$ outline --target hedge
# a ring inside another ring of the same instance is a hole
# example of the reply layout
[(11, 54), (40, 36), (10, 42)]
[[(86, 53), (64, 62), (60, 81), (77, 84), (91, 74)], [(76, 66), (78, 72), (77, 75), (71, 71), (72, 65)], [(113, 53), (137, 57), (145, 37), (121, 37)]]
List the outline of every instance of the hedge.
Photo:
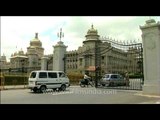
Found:
[(2, 76), (0, 76), (0, 87), (2, 84), (3, 81), (4, 83), (4, 77)]
[(6, 75), (8, 76), (4, 76), (5, 80), (4, 85), (21, 85), (28, 84), (28, 76), (22, 76), (18, 75), (20, 76), (12, 75)]
[[(4, 79), (5, 81), (4, 85), (21, 85), (28, 84), (28, 76), (16, 75), (5, 75), (4, 77), (0, 76), (0, 83), (2, 83), (1, 80)], [(70, 80), (70, 84), (78, 84), (81, 79), (83, 79), (83, 75), (79, 74), (70, 74), (68, 75), (67, 75)]]
[[(28, 84), (28, 75), (5, 75), (3, 79), (3, 76), (0, 76), (0, 82), (1, 84), (1, 80), (4, 79), (5, 79), (5, 81), (4, 85), (21, 85)], [(69, 74), (67, 74), (67, 75), (70, 80), (70, 84), (78, 84), (80, 80), (84, 78), (83, 74), (71, 73)], [(93, 78), (94, 80), (94, 77)]]
[(129, 78), (143, 78), (143, 75), (129, 75)]
[(81, 79), (83, 79), (84, 76), (81, 74), (69, 74), (67, 75), (70, 80), (70, 84), (78, 84)]

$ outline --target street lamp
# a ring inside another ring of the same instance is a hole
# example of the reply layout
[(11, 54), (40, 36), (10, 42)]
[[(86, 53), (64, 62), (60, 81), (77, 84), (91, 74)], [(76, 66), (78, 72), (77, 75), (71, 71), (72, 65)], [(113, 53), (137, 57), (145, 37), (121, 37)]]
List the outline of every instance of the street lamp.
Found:
[(21, 61), (22, 69), (21, 71), (23, 74), (24, 70), (24, 61), (26, 60), (22, 59)]
[(66, 53), (63, 58), (64, 64), (64, 74), (66, 71)]
[(49, 70), (49, 64), (53, 61), (53, 57), (49, 57), (51, 58), (47, 57), (47, 58), (46, 62), (47, 60), (46, 66), (47, 64), (46, 69), (47, 70)]
[(22, 73), (23, 79), (24, 89), (25, 87), (25, 83), (26, 85), (24, 73), (25, 72), (24, 68), (24, 64), (25, 60), (23, 59), (20, 61), (22, 66), (21, 65), (22, 69), (21, 71)]

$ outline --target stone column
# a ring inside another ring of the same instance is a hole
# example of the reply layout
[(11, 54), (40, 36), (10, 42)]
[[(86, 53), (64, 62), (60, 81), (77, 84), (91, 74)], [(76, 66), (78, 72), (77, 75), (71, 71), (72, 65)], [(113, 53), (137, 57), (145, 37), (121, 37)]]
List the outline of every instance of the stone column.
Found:
[(144, 79), (143, 94), (154, 95), (160, 95), (160, 22), (155, 23), (157, 22), (153, 19), (149, 19), (151, 20), (147, 20), (145, 25), (144, 26), (140, 26), (140, 28), (142, 31), (143, 50), (143, 57), (144, 75)]
[(41, 70), (47, 70), (47, 67), (48, 63), (47, 65), (48, 57), (45, 57), (45, 56), (41, 58)]
[(66, 48), (68, 47), (64, 45), (62, 41), (60, 41), (54, 46), (52, 47), (54, 47), (53, 60), (53, 70), (58, 71), (64, 71), (64, 59), (66, 52)]
[(38, 55), (35, 53), (29, 53), (28, 55), (29, 63), (29, 67), (37, 67), (38, 65)]

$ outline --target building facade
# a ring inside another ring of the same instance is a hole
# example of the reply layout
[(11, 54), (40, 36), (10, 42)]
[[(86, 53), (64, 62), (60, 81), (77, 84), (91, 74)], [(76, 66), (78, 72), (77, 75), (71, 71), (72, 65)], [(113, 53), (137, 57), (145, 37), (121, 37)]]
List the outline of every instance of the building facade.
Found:
[(11, 63), (7, 62), (5, 54), (4, 53), (1, 57), (0, 55), (0, 68), (3, 69), (8, 69), (10, 66), (10, 64)]
[[(19, 51), (12, 54), (10, 58), (10, 62), (8, 66), (7, 67), (8, 70), (9, 68), (13, 71), (24, 71), (24, 68), (26, 72), (29, 71), (36, 69), (39, 69), (41, 66), (41, 59), (44, 54), (44, 48), (42, 47), (42, 43), (39, 39), (38, 37), (38, 33), (35, 33), (35, 38), (30, 41), (30, 45), (31, 46), (27, 47), (27, 51), (25, 54), (24, 51), (22, 49)], [(2, 65), (6, 66), (6, 64), (4, 64)]]
[[(100, 66), (101, 72), (102, 74), (107, 73), (124, 73), (126, 70), (130, 72), (131, 73), (139, 73), (140, 71), (140, 69), (137, 63), (139, 60), (142, 61), (139, 57), (139, 53), (141, 49), (135, 46), (133, 47), (134, 46), (125, 45), (121, 43), (115, 43), (118, 45), (114, 45), (112, 40), (108, 38), (100, 38), (100, 35), (98, 35), (98, 32), (95, 28), (94, 30), (93, 24), (85, 36), (86, 39), (83, 42), (83, 46), (79, 47), (78, 50), (72, 51), (68, 51), (66, 55), (66, 68), (67, 72), (75, 72), (84, 73), (85, 71), (94, 72), (95, 72), (96, 67), (95, 58), (95, 49), (99, 49), (99, 52), (97, 57), (99, 57), (98, 62), (100, 62)], [(98, 44), (95, 43), (98, 42)], [(120, 45), (119, 46), (119, 47), (116, 46)], [(122, 48), (123, 46), (123, 50)]]
[[(93, 25), (92, 25), (85, 36), (85, 40), (83, 41), (83, 45), (78, 48), (77, 50), (71, 51), (66, 51), (67, 46), (64, 45), (62, 41), (60, 41), (55, 45), (53, 46), (55, 50), (52, 55), (44, 55), (44, 48), (42, 47), (42, 43), (39, 39), (38, 37), (38, 33), (35, 34), (35, 38), (34, 39), (30, 41), (30, 45), (31, 46), (27, 47), (27, 52), (25, 53), (21, 50), (11, 55), (10, 62), (10, 68), (28, 68), (28, 71), (31, 71), (33, 67), (34, 68), (41, 69), (41, 58), (45, 56), (48, 57), (47, 60), (47, 67), (43, 67), (48, 69), (49, 70), (54, 70), (52, 69), (60, 70), (56, 67), (61, 66), (61, 71), (64, 65), (64, 71), (68, 73), (72, 72), (73, 73), (82, 73), (82, 74), (86, 71), (92, 72), (94, 74), (96, 67), (95, 58), (99, 62), (99, 66), (102, 74), (107, 73), (124, 73), (127, 69), (130, 73), (134, 72), (139, 72), (140, 70), (138, 63), (140, 59), (137, 53), (141, 50), (137, 47), (129, 46), (125, 45), (121, 45), (121, 43), (117, 43), (114, 41), (108, 38), (102, 39)], [(3, 56), (3, 60), (1, 60), (1, 65), (2, 67), (2, 62), (4, 63), (4, 58)], [(99, 51), (96, 55), (95, 52), (97, 48)], [(126, 47), (123, 50), (122, 47)], [(57, 58), (59, 62), (55, 62), (57, 61)], [(63, 48), (64, 50), (60, 49)]]

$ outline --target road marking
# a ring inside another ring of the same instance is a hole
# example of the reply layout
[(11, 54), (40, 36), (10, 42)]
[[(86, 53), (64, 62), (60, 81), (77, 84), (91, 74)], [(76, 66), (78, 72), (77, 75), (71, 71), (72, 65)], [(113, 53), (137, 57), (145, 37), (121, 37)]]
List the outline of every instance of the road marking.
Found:
[(65, 92), (56, 92), (51, 94), (54, 95), (61, 95), (68, 94), (72, 94), (74, 92), (72, 91), (67, 92), (69, 91)]

